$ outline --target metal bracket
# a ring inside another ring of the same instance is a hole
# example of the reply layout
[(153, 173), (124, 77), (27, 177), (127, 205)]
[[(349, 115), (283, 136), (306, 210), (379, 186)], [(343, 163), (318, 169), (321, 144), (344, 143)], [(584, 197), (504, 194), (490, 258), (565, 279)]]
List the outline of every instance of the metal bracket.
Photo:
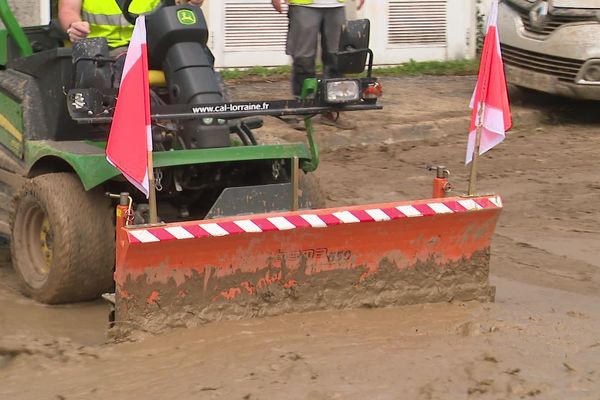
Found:
[[(314, 130), (312, 122), (312, 116), (306, 115), (304, 118), (305, 127), (311, 156), (311, 160), (303, 160), (302, 165), (302, 170), (305, 172), (312, 172), (317, 169), (320, 161), (318, 147), (314, 137)], [(317, 93), (318, 87), (318, 80), (313, 78), (314, 79), (306, 79), (304, 82), (301, 94), (301, 100), (306, 100), (309, 96), (313, 96)]]

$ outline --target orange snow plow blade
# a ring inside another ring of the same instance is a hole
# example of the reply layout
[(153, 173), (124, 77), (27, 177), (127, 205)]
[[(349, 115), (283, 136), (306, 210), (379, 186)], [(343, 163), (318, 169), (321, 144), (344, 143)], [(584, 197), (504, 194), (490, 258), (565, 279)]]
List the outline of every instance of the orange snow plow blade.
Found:
[(334, 308), (373, 307), (456, 300), (492, 300), (495, 292), (488, 282), (490, 243), (502, 205), (500, 196), (484, 196), (473, 198), (450, 198), (239, 217), (161, 225), (156, 227), (126, 227), (118, 232), (116, 273), (116, 321), (128, 321), (127, 325), (148, 329), (165, 326), (187, 326), (213, 320), (272, 315), (289, 312)]

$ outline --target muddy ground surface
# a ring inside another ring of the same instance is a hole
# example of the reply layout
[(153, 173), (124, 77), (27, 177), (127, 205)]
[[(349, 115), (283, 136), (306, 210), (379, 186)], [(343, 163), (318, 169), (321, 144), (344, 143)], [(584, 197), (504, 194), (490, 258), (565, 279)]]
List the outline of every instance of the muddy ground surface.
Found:
[[(164, 399), (522, 399), (600, 399), (600, 178), (598, 163), (600, 152), (600, 119), (596, 105), (511, 92), (516, 126), (504, 143), (484, 157), (481, 163), (480, 191), (502, 193), (506, 205), (492, 247), (492, 283), (498, 287), (495, 304), (461, 303), (422, 305), (390, 309), (323, 312), (250, 320), (213, 323), (201, 328), (172, 331), (162, 335), (117, 345), (104, 343), (106, 308), (100, 303), (54, 307), (40, 306), (20, 296), (4, 250), (0, 272), (0, 399)], [(428, 197), (432, 174), (424, 169), (427, 164), (444, 164), (450, 168), (455, 191), (465, 191), (467, 171), (463, 164), (469, 113), (466, 109), (475, 80), (470, 77), (384, 79), (386, 110), (355, 115), (360, 130), (345, 132), (319, 127), (319, 140), (325, 149), (319, 173), (331, 206)], [(286, 82), (256, 82), (249, 84), (253, 98), (286, 97)], [(268, 121), (263, 134), (293, 139), (302, 137), (279, 121)], [(240, 84), (232, 89), (235, 98), (249, 98)]]

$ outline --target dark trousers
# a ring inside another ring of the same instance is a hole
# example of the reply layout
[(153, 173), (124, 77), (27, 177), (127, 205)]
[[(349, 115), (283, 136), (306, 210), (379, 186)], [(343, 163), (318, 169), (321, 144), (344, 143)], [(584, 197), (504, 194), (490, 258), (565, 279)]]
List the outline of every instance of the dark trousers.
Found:
[(345, 22), (345, 7), (321, 8), (291, 5), (288, 12), (289, 24), (286, 51), (293, 59), (292, 86), (292, 92), (294, 96), (300, 96), (303, 83), (305, 79), (316, 77), (316, 60), (319, 34), (321, 38), (322, 59), (324, 72), (324, 78), (334, 78), (340, 76), (337, 66), (337, 59), (336, 54), (339, 49), (339, 44), (342, 27)]

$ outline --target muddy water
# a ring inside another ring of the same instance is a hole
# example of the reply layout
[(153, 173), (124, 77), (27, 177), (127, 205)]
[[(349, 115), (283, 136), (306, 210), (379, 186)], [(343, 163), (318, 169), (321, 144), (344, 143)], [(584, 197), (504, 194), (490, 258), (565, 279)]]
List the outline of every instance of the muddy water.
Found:
[[(194, 329), (180, 330), (134, 343), (128, 343), (89, 350), (61, 359), (53, 354), (22, 355), (12, 359), (0, 373), (6, 380), (0, 391), (6, 398), (31, 399), (45, 398), (90, 399), (120, 398), (247, 399), (365, 399), (472, 399), (513, 399), (530, 398), (553, 399), (596, 399), (600, 384), (600, 310), (597, 306), (597, 297), (578, 295), (495, 278), (499, 290), (496, 304), (463, 303), (408, 306), (395, 308), (297, 314), (253, 320), (218, 322)], [(33, 376), (36, 380), (35, 388), (26, 384)], [(69, 347), (62, 346), (62, 352), (68, 354)]]
[[(0, 272), (0, 399), (104, 399), (108, 398), (185, 399), (459, 399), (600, 399), (600, 267), (598, 259), (600, 236), (600, 183), (596, 172), (600, 138), (600, 118), (586, 107), (548, 105), (549, 123), (534, 128), (518, 123), (505, 142), (482, 159), (480, 185), (482, 191), (499, 191), (504, 197), (505, 206), (492, 247), (492, 283), (497, 286), (496, 304), (455, 303), (379, 309), (294, 314), (262, 319), (221, 322), (119, 345), (79, 346), (102, 342), (106, 308), (101, 303), (48, 308), (23, 299), (15, 289), (14, 275), (5, 266)], [(423, 167), (430, 162), (449, 166), (456, 190), (463, 190), (468, 172), (463, 165), (467, 125), (446, 129), (447, 136), (425, 141), (352, 147), (324, 154), (320, 172), (331, 205), (417, 198), (429, 195), (432, 176)], [(390, 80), (384, 84), (396, 97), (387, 97), (388, 110), (379, 117), (360, 121), (361, 133), (386, 143), (384, 134), (410, 119), (450, 117), (463, 113), (472, 89), (471, 78)], [(325, 129), (323, 135), (334, 134), (338, 143), (352, 143), (354, 131), (345, 135)], [(273, 133), (283, 126), (278, 122), (265, 126)], [(65, 335), (75, 343), (57, 339)], [(284, 83), (274, 91), (285, 92)]]
[(8, 259), (9, 250), (6, 245), (1, 245), (0, 253), (0, 336), (10, 336), (14, 335), (36, 337), (65, 337), (82, 344), (88, 345), (104, 343), (105, 339), (108, 311), (107, 305), (101, 301), (79, 304), (60, 306), (45, 306), (18, 294), (17, 283)]

